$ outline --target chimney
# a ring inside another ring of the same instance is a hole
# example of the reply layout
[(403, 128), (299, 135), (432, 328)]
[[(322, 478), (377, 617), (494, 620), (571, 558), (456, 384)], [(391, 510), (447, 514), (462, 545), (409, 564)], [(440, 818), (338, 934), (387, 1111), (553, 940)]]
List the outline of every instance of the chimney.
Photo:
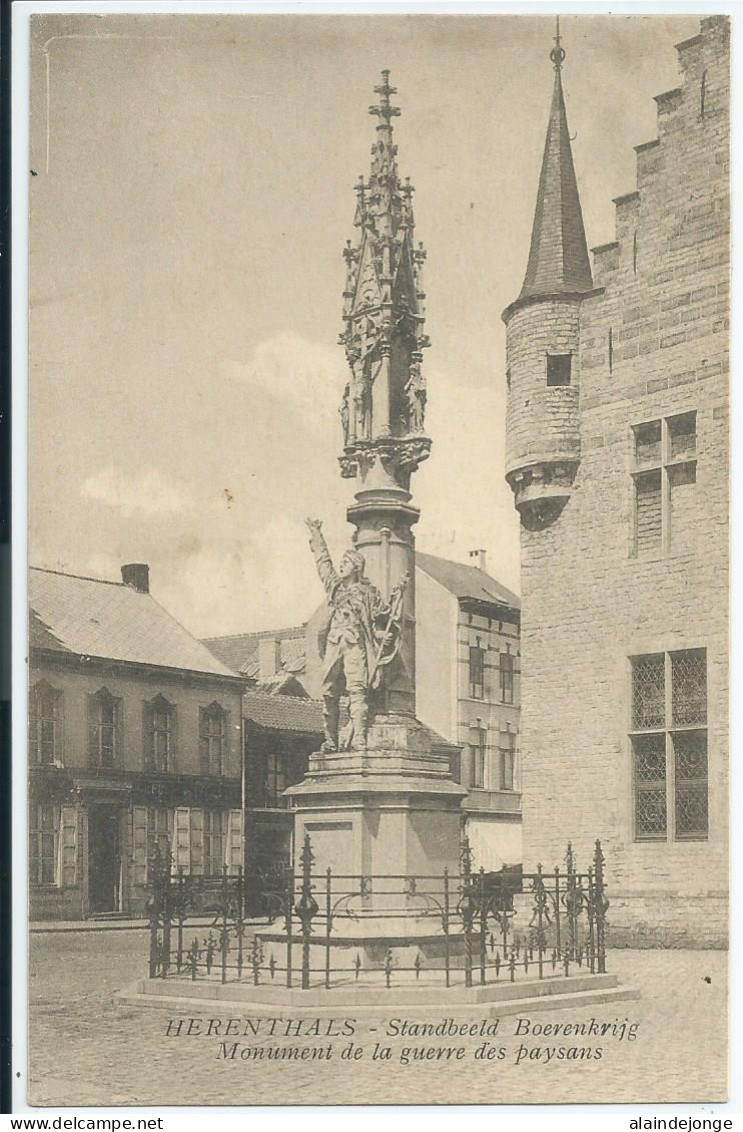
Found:
[(121, 566), (121, 574), (123, 583), (132, 588), (138, 593), (149, 594), (149, 566), (145, 563), (129, 563)]
[(259, 638), (258, 647), (258, 679), (268, 679), (276, 675), (281, 670), (281, 649), (280, 640), (274, 637)]
[(483, 573), (487, 572), (486, 563), (486, 550), (481, 548), (469, 551), (469, 557), (478, 559), (476, 565)]

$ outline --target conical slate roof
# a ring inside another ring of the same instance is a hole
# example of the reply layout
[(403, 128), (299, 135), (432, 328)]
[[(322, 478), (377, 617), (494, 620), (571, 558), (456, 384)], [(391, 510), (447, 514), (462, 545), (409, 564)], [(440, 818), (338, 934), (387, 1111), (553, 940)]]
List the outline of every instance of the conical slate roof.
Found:
[(564, 52), (559, 47), (551, 54), (555, 65), (555, 81), (538, 191), (528, 265), (519, 300), (538, 296), (565, 293), (582, 293), (592, 290), (593, 284), (581, 208), (572, 155), (561, 77), (561, 65)]

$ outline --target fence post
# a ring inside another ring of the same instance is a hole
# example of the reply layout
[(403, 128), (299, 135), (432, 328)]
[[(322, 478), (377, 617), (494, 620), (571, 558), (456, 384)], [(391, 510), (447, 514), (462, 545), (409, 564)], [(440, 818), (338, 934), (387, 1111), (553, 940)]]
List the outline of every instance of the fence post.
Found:
[(148, 862), (149, 866), (152, 892), (151, 898), (148, 903), (149, 928), (150, 932), (149, 961), (149, 978), (153, 980), (157, 975), (159, 946), (158, 939), (158, 932), (160, 912), (159, 869), (158, 864), (159, 848), (156, 846)]
[(485, 871), (482, 865), (479, 871), (479, 891), (478, 896), (480, 924), (480, 981), (483, 986), (486, 982), (487, 938), (486, 930), (487, 926), (487, 913), (485, 897)]
[(560, 904), (561, 900), (560, 881), (560, 871), (559, 866), (555, 866), (554, 874), (555, 878), (555, 896), (554, 900), (555, 914), (555, 951), (559, 957), (561, 954), (561, 925)]
[(220, 933), (221, 965), (221, 982), (226, 984), (226, 974), (229, 943), (228, 909), (229, 892), (227, 866), (225, 863), (222, 868), (222, 923)]
[(184, 886), (183, 879), (183, 866), (178, 866), (177, 907), (177, 919), (178, 923), (177, 936), (176, 967), (177, 973), (181, 972), (183, 960), (183, 926), (186, 914)]
[(472, 925), (476, 909), (471, 890), (471, 850), (469, 840), (465, 833), (462, 840), (461, 857), (461, 883), (462, 895), (459, 906), (459, 910), (462, 917), (464, 936), (465, 979), (465, 986), (472, 987)]
[(172, 898), (170, 870), (171, 860), (169, 852), (168, 856), (160, 856), (160, 884), (162, 895), (161, 901), (163, 929), (160, 963), (160, 972), (163, 979), (167, 977), (170, 964), (171, 944), (171, 902)]
[(292, 988), (292, 945), (294, 892), (294, 874), (293, 867), (288, 866), (286, 876), (285, 909), (286, 953), (286, 984), (288, 988)]
[(540, 981), (544, 977), (543, 962), (546, 941), (545, 934), (544, 920), (547, 913), (547, 893), (544, 885), (542, 864), (540, 862), (537, 867), (536, 892), (538, 968), (538, 973)]
[(568, 930), (570, 953), (571, 959), (575, 960), (577, 955), (578, 939), (577, 924), (578, 906), (578, 898), (576, 878), (575, 861), (572, 844), (568, 842), (565, 860), (566, 864), (566, 911), (568, 919)]
[(446, 986), (450, 987), (450, 939), (449, 930), (450, 926), (449, 921), (450, 914), (449, 895), (449, 872), (448, 867), (444, 869), (443, 879), (444, 887), (443, 926), (444, 933), (445, 961), (445, 972)]
[(591, 866), (588, 871), (588, 935), (587, 950), (591, 973), (595, 973), (596, 959), (595, 922), (596, 912), (596, 898), (594, 874), (594, 870)]
[(605, 940), (605, 928), (606, 912), (608, 908), (608, 902), (605, 895), (604, 872), (605, 861), (601, 846), (600, 840), (596, 840), (594, 858), (594, 886), (596, 909), (596, 946), (598, 973), (606, 973)]
[(241, 979), (244, 960), (243, 952), (244, 934), (245, 929), (244, 918), (243, 865), (239, 865), (237, 876), (237, 911), (235, 927), (237, 940), (237, 961), (238, 979)]
[(301, 856), (302, 874), (302, 886), (300, 899), (297, 904), (295, 910), (300, 920), (302, 932), (302, 989), (310, 989), (310, 949), (312, 929), (312, 920), (319, 910), (317, 903), (312, 895), (312, 875), (311, 870), (314, 859), (309, 834), (305, 834)]
[(325, 985), (326, 989), (330, 989), (331, 951), (330, 939), (332, 920), (332, 897), (331, 893), (332, 875), (331, 867), (329, 865), (326, 871), (326, 936), (325, 959)]

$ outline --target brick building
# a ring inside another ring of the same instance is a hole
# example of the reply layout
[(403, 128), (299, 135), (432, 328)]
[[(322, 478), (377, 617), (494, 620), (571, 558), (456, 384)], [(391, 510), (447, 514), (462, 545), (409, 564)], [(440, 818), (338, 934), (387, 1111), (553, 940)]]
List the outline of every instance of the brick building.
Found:
[(616, 199), (616, 240), (588, 256), (561, 85), (562, 48), (552, 51), (556, 74), (527, 271), (521, 293), (502, 315), (507, 326), (507, 475), (521, 519), (522, 595), (523, 818), (526, 867), (555, 858), (570, 835), (582, 862), (599, 836), (606, 850), (614, 939), (719, 944), (726, 938), (728, 806), (727, 566), (728, 544), (729, 26), (724, 16), (703, 17), (700, 34), (678, 46), (680, 86), (657, 96), (658, 136), (637, 146), (637, 187)]
[(30, 620), (29, 839), (30, 918), (34, 919), (79, 919), (94, 915), (141, 915), (145, 909), (148, 857), (156, 842), (171, 844), (176, 864), (197, 874), (221, 873), (224, 864), (235, 870), (242, 860), (241, 756), (243, 681), (216, 659), (151, 597), (146, 565), (122, 566), (123, 582), (118, 583), (31, 568), (29, 579)]

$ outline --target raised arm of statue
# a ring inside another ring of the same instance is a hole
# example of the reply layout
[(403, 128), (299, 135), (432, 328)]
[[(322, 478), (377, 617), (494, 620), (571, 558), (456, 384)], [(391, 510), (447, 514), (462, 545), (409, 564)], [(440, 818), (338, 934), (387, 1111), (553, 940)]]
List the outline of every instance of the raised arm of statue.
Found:
[(310, 545), (316, 564), (319, 575), (329, 601), (332, 600), (333, 594), (340, 581), (339, 577), (335, 569), (324, 537), (322, 533), (322, 525), (320, 520), (307, 518), (306, 523), (310, 533)]

